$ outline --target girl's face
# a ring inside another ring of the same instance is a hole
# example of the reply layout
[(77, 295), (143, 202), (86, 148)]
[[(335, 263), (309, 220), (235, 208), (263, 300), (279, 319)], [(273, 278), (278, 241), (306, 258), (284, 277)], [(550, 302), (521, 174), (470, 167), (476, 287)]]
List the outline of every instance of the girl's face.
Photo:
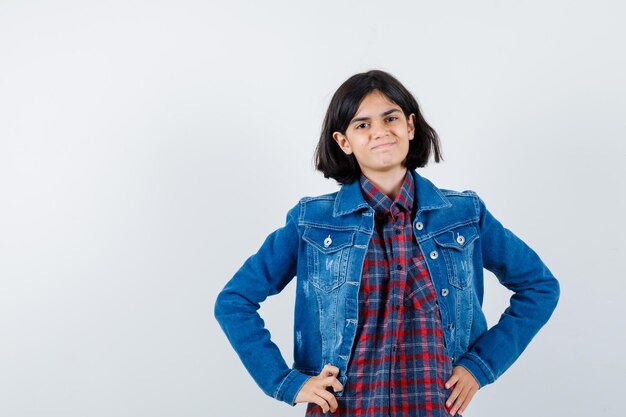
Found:
[(364, 98), (344, 134), (337, 132), (333, 132), (333, 138), (347, 155), (354, 154), (363, 174), (370, 179), (375, 178), (379, 174), (406, 170), (404, 164), (409, 150), (409, 141), (413, 139), (415, 131), (414, 125), (415, 115), (410, 113), (408, 120), (400, 107), (378, 91), (373, 91)]

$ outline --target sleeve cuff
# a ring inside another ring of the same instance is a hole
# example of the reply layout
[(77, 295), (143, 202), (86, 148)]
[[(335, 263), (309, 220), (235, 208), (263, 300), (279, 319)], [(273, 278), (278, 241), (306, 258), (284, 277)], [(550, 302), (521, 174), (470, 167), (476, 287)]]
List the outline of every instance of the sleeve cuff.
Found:
[(454, 365), (462, 366), (466, 369), (472, 374), (479, 384), (480, 388), (495, 381), (495, 377), (489, 368), (483, 360), (478, 356), (478, 355), (468, 352), (460, 358)]
[(292, 369), (283, 380), (275, 392), (274, 397), (276, 399), (287, 403), (293, 406), (295, 405), (295, 400), (301, 388), (310, 377), (310, 376)]

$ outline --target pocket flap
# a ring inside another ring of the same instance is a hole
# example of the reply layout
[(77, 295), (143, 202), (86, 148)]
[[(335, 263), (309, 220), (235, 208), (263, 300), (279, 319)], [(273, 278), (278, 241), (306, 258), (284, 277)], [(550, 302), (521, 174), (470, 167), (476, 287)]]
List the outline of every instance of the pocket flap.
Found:
[(468, 246), (478, 237), (478, 233), (474, 225), (469, 225), (456, 228), (442, 233), (434, 237), (434, 239), (439, 246), (461, 250)]
[(304, 230), (303, 239), (324, 253), (330, 253), (336, 251), (353, 244), (354, 240), (355, 230), (334, 230), (309, 226)]

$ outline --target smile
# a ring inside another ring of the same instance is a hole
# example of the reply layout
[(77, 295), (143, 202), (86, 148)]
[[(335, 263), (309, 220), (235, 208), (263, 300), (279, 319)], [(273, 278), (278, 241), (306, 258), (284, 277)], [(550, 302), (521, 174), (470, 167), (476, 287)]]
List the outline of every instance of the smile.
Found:
[(381, 144), (374, 147), (371, 149), (382, 149), (387, 148), (393, 145), (395, 145), (395, 142), (388, 142), (390, 143)]

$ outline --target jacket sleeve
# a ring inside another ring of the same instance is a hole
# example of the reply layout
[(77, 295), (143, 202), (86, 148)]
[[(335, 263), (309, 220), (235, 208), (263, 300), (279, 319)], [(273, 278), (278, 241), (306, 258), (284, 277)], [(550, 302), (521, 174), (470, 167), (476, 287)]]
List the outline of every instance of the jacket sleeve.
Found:
[(560, 293), (559, 283), (534, 250), (512, 232), (506, 228), (486, 209), (484, 201), (478, 197), (480, 240), (482, 247), (483, 266), (495, 274), (499, 282), (514, 293), (510, 299), (510, 304), (504, 311), (497, 324), (481, 335), (457, 363), (470, 371), (478, 381), (481, 387), (495, 381), (520, 355), (540, 329), (548, 320), (556, 307)]
[(299, 237), (297, 226), (297, 205), (288, 212), (285, 225), (271, 233), (266, 239), (256, 254), (249, 257), (225, 286), (216, 299), (214, 313), (217, 320), (247, 370), (259, 386), (266, 394), (294, 406), (296, 395), (309, 376), (288, 367), (276, 344), (272, 342), (270, 333), (264, 326), (264, 322), (258, 313), (260, 305), (268, 296), (276, 294), (283, 290), (295, 275), (296, 271)]

